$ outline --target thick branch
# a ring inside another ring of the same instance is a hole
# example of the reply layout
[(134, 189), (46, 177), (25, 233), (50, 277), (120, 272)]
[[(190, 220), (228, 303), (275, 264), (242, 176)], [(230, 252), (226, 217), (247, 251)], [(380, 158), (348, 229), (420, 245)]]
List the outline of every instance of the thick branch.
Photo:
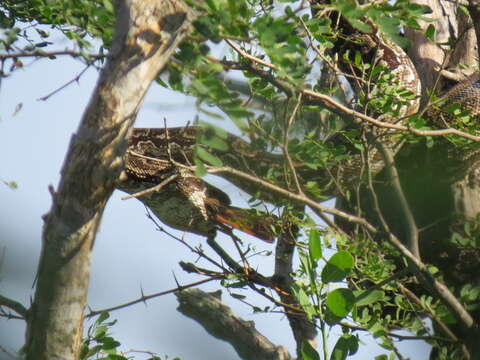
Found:
[(118, 3), (117, 26), (113, 46), (77, 132), (72, 138), (62, 171), (62, 178), (44, 227), (42, 252), (38, 272), (38, 281), (27, 336), (27, 360), (76, 359), (82, 341), (82, 326), (90, 273), (90, 254), (105, 205), (114, 188), (115, 183), (122, 169), (122, 160), (126, 147), (125, 139), (133, 123), (146, 91), (188, 30), (193, 17), (191, 12), (180, 0), (158, 0), (154, 1), (126, 0)]
[(420, 259), (419, 241), (419, 231), (410, 207), (403, 191), (398, 172), (394, 160), (394, 156), (391, 150), (378, 141), (376, 145), (382, 155), (386, 165), (386, 170), (388, 175), (388, 179), (392, 188), (393, 193), (399, 206), (399, 214), (405, 225), (406, 233), (404, 242), (413, 255)]
[(289, 360), (293, 358), (283, 346), (277, 346), (272, 343), (264, 336), (256, 330), (253, 322), (246, 321), (238, 317), (225, 305), (220, 301), (220, 295), (205, 292), (199, 289), (189, 289), (175, 293), (179, 302), (177, 310), (186, 316), (191, 318), (200, 324), (206, 329), (208, 333), (217, 338), (228, 342), (233, 346), (240, 357), (246, 360)]

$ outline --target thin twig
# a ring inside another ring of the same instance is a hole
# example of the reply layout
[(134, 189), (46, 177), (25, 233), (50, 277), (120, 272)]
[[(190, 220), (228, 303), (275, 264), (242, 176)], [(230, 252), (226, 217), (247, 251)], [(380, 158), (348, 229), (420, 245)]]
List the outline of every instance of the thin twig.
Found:
[(282, 146), (282, 150), (284, 155), (287, 160), (288, 165), (291, 173), (294, 179), (296, 188), (299, 194), (303, 194), (303, 191), (299, 181), (295, 167), (289, 153), (288, 148), (288, 138), (289, 132), (301, 103), (302, 98), (302, 94), (300, 93), (297, 98), (297, 100), (290, 116), (287, 122)]
[[(458, 338), (449, 328), (431, 309), (427, 308), (428, 316), (441, 330), (445, 335), (449, 337), (452, 342), (458, 342), (459, 340)], [(418, 298), (417, 295), (400, 283), (398, 283), (401, 291), (411, 300), (417, 304), (425, 308), (424, 304), (421, 299)]]
[(131, 306), (151, 299), (179, 291), (185, 290), (185, 289), (193, 287), (218, 279), (219, 278), (215, 276), (211, 276), (211, 277), (192, 283), (186, 285), (182, 285), (172, 289), (156, 293), (149, 295), (144, 295), (137, 299), (123, 304), (112, 307), (99, 310), (93, 310), (89, 312), (86, 316), (88, 318), (96, 316), (104, 312), (109, 312), (117, 310)]
[(75, 82), (79, 82), (81, 76), (88, 70), (91, 65), (92, 64), (87, 64), (86, 67), (71, 80), (66, 83), (53, 91), (45, 96), (42, 97), (37, 99), (37, 101), (45, 101), (51, 97), (52, 96), (56, 94), (70, 85)]
[(240, 55), (245, 58), (255, 62), (262, 65), (270, 68), (274, 70), (275, 70), (279, 69), (274, 65), (268, 62), (251, 55), (244, 51), (232, 41), (228, 39), (224, 40)]
[(158, 230), (164, 233), (173, 239), (179, 242), (183, 245), (187, 247), (191, 252), (206, 260), (220, 269), (225, 272), (228, 270), (218, 262), (213, 259), (204, 253), (202, 249), (196, 247), (192, 247), (189, 243), (182, 238), (175, 236), (167, 231), (154, 219), (149, 210), (147, 206), (145, 206), (147, 213), (147, 217), (154, 223)]
[(10, 358), (14, 360), (18, 359), (17, 358), (14, 354), (10, 353), (7, 349), (0, 345), (0, 351), (2, 351), (4, 353)]
[(95, 59), (100, 59), (104, 58), (108, 56), (107, 54), (88, 54), (71, 50), (55, 51), (48, 52), (39, 50), (32, 52), (24, 52), (10, 53), (0, 54), (0, 60), (15, 58), (30, 57), (44, 57), (61, 56), (65, 55), (73, 57), (81, 57)]
[(160, 183), (154, 186), (136, 193), (125, 196), (120, 199), (125, 200), (132, 198), (136, 198), (149, 194), (153, 192), (156, 192), (160, 190), (171, 182), (178, 178), (178, 174), (173, 174), (164, 180)]
[(356, 223), (365, 227), (369, 230), (374, 232), (377, 230), (363, 218), (349, 214), (340, 210), (328, 207), (318, 203), (304, 195), (296, 194), (284, 189), (281, 187), (244, 172), (232, 168), (223, 166), (225, 167), (210, 167), (207, 169), (209, 173), (224, 173), (231, 174), (252, 182), (264, 188), (275, 192), (285, 198), (303, 203), (322, 212), (341, 217), (351, 222)]

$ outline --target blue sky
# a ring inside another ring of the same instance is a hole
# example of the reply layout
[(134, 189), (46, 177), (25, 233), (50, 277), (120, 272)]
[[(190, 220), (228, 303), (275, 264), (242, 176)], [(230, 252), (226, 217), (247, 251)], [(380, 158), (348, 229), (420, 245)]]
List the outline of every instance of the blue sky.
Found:
[[(34, 292), (32, 286), (40, 253), (42, 224), (41, 216), (49, 211), (51, 203), (47, 185), (57, 186), (64, 157), (72, 134), (77, 127), (98, 75), (97, 70), (89, 69), (79, 80), (45, 101), (37, 100), (74, 78), (85, 66), (79, 62), (66, 57), (54, 61), (44, 60), (36, 62), (26, 59), (24, 67), (2, 81), (0, 91), (0, 180), (18, 182), (16, 191), (0, 184), (0, 251), (5, 251), (0, 266), (0, 293), (28, 305)], [(176, 287), (173, 272), (183, 285), (200, 278), (183, 273), (178, 265), (179, 260), (195, 261), (196, 257), (185, 248), (164, 234), (157, 231), (151, 221), (147, 219), (143, 205), (134, 199), (123, 201), (121, 192), (115, 192), (108, 203), (93, 252), (92, 271), (88, 303), (95, 310), (120, 304), (139, 297), (142, 290), (146, 294), (167, 290)], [(113, 336), (122, 343), (122, 349), (148, 350), (184, 359), (238, 359), (230, 345), (212, 338), (198, 324), (176, 312), (177, 301), (172, 294), (110, 314), (118, 322), (113, 329)], [(193, 99), (165, 90), (154, 84), (150, 90), (136, 122), (137, 127), (163, 127), (164, 117), (168, 126), (180, 126), (192, 121), (197, 113)], [(281, 314), (253, 314), (249, 307), (229, 297), (224, 291), (224, 300), (242, 318), (255, 321), (256, 327), (275, 343), (284, 345), (293, 353), (295, 346), (286, 320)], [(0, 319), (0, 346), (11, 352), (17, 351), (24, 341), (24, 327), (21, 321)], [(230, 195), (235, 205), (244, 206), (247, 197), (233, 186), (217, 178), (208, 178)], [(354, 359), (366, 359), (383, 352), (377, 346), (368, 345)], [(427, 358), (426, 346), (408, 346), (414, 359)], [(272, 258), (263, 258), (258, 265), (260, 271), (271, 274)], [(202, 238), (172, 230), (178, 236), (182, 236), (193, 245), (203, 242)], [(259, 249), (273, 249), (272, 246), (249, 237), (244, 237), (256, 244)], [(248, 300), (259, 305), (268, 305), (261, 298), (254, 296)], [(218, 284), (213, 283), (201, 288), (210, 291), (220, 288)], [(231, 130), (232, 126), (224, 122), (217, 124)], [(15, 110), (21, 102), (23, 108), (15, 114)], [(7, 358), (0, 350), (0, 359)], [(147, 356), (139, 355), (135, 359), (141, 359)], [(60, 42), (60, 48), (68, 45)]]

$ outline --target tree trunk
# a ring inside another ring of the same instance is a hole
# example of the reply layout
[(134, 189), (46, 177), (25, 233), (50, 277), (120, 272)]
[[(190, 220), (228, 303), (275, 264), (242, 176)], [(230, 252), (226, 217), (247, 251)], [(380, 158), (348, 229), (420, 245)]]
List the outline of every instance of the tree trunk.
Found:
[(27, 335), (27, 359), (34, 360), (78, 359), (82, 336), (83, 313), (86, 302), (90, 271), (90, 254), (105, 205), (114, 188), (115, 183), (123, 167), (123, 157), (126, 147), (126, 139), (147, 90), (189, 29), (194, 16), (191, 10), (179, 0), (126, 0), (119, 2), (115, 38), (106, 64), (101, 73), (96, 87), (76, 134), (73, 135), (62, 171), (62, 177), (56, 194), (52, 190), (53, 202), (52, 207), (45, 220), (43, 235), (43, 245), (38, 272), (38, 280), (34, 300), (29, 316)]

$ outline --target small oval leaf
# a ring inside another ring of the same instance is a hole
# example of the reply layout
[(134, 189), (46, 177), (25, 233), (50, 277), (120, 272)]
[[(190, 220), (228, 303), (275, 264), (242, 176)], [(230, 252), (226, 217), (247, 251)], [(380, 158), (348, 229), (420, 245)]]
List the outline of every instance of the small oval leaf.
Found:
[(324, 283), (337, 282), (342, 281), (348, 274), (354, 266), (354, 260), (351, 254), (347, 251), (341, 250), (335, 254), (329, 259), (327, 263), (323, 269), (321, 274), (321, 278)]
[(362, 290), (354, 291), (355, 298), (355, 304), (358, 306), (363, 306), (371, 304), (383, 299), (384, 295), (384, 292), (380, 290), (376, 289), (372, 289), (370, 290)]
[(216, 156), (210, 153), (203, 148), (199, 146), (197, 146), (195, 150), (195, 152), (199, 159), (213, 166), (221, 167), (223, 164), (221, 160)]
[(342, 318), (348, 315), (352, 308), (355, 302), (355, 297), (350, 289), (340, 288), (341, 289), (336, 289), (332, 291), (327, 294), (326, 304), (329, 310), (336, 316)]

